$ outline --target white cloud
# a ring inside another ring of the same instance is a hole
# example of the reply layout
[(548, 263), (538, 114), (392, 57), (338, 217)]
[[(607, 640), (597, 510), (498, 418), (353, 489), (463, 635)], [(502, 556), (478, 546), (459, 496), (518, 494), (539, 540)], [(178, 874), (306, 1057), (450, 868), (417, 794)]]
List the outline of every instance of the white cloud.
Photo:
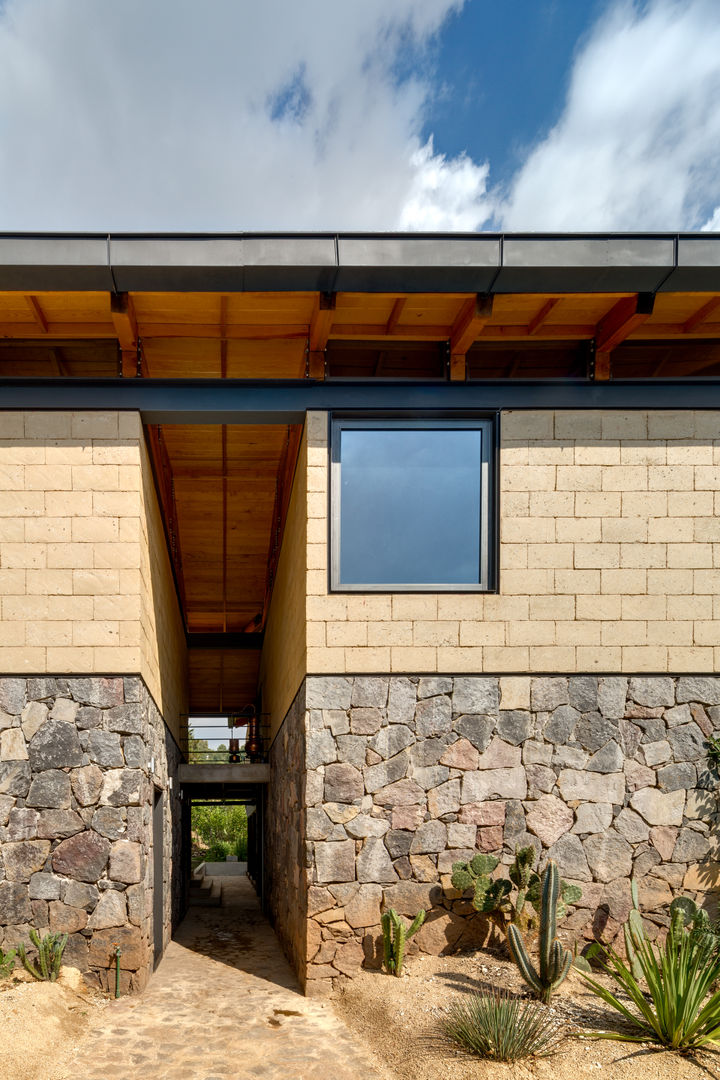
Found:
[(575, 63), (566, 103), (560, 121), (530, 153), (514, 180), (501, 215), (503, 226), (510, 229), (559, 230), (666, 230), (698, 228), (717, 205), (720, 184), (720, 24), (717, 0), (659, 0), (646, 4), (623, 2), (602, 15)]
[[(451, 12), (459, 10), (465, 0), (306, 0), (302, 3), (274, 0), (252, 5), (234, 0), (129, 0), (113, 5), (90, 0), (7, 0), (0, 12), (0, 228), (29, 229), (366, 229), (478, 227), (484, 218), (485, 169), (463, 158), (447, 160), (419, 138), (431, 77), (423, 75), (423, 50)], [(398, 84), (392, 69), (408, 50), (415, 50), (417, 76)]]

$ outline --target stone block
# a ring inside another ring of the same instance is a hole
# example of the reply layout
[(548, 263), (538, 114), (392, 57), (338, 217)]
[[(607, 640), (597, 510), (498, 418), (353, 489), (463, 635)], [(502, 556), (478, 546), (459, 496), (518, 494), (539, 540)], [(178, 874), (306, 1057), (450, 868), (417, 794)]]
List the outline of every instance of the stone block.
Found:
[(62, 810), (69, 809), (71, 804), (71, 782), (68, 774), (60, 770), (47, 770), (34, 778), (30, 786), (26, 805), (43, 809), (57, 809)]
[(424, 809), (422, 805), (412, 804), (399, 804), (393, 806), (391, 817), (391, 828), (395, 830), (415, 830), (424, 818)]
[(306, 821), (306, 836), (308, 840), (315, 841), (321, 841), (326, 839), (332, 831), (333, 824), (323, 808), (311, 808), (307, 810)]
[(99, 879), (106, 867), (110, 852), (110, 842), (93, 831), (87, 830), (61, 842), (54, 852), (52, 859), (53, 870), (57, 873), (85, 882), (94, 883)]
[(41, 702), (31, 701), (24, 708), (21, 715), (22, 730), (25, 737), (29, 742), (37, 732), (47, 719), (48, 715), (48, 706)]
[(477, 768), (481, 770), (502, 769), (508, 769), (520, 766), (522, 754), (520, 748), (505, 742), (498, 737), (494, 737), (485, 751), (479, 755)]
[(568, 686), (569, 704), (582, 713), (592, 712), (598, 708), (598, 678), (591, 676), (571, 676), (568, 680)]
[(386, 787), (391, 784), (404, 778), (407, 774), (410, 761), (410, 756), (407, 749), (387, 761), (365, 768), (364, 773), (364, 785), (367, 792), (372, 793)]
[(325, 771), (324, 786), (324, 798), (325, 802), (351, 803), (355, 799), (362, 798), (365, 792), (363, 776), (354, 766), (346, 763), (328, 765)]
[(621, 719), (625, 713), (628, 682), (627, 678), (621, 677), (611, 677), (598, 679), (598, 709), (606, 719)]
[(665, 710), (663, 714), (663, 718), (668, 727), (674, 727), (691, 722), (693, 718), (690, 706), (686, 704), (682, 704)]
[(68, 698), (61, 697), (57, 697), (49, 714), (49, 719), (59, 722), (66, 723), (74, 727), (79, 705), (74, 701)]
[(547, 855), (548, 859), (553, 859), (558, 865), (559, 871), (565, 879), (570, 879), (581, 882), (591, 880), (591, 875), (583, 846), (578, 837), (572, 833), (566, 833), (548, 850)]
[(90, 706), (83, 706), (78, 711), (76, 719), (76, 725), (79, 730), (87, 730), (100, 727), (102, 725), (103, 713), (101, 709)]
[(639, 678), (630, 678), (628, 693), (631, 699), (638, 704), (652, 708), (660, 706), (672, 706), (675, 702), (675, 687), (673, 678), (655, 677)]
[(487, 853), (492, 852), (497, 852), (502, 848), (504, 840), (504, 830), (499, 826), (494, 827), (478, 827), (476, 837), (476, 846), (479, 851)]
[(626, 757), (630, 759), (634, 758), (639, 746), (642, 733), (635, 724), (631, 720), (622, 719), (618, 723), (618, 741)]
[(443, 896), (441, 885), (433, 883), (424, 883), (413, 881), (403, 881), (383, 889), (383, 906), (385, 910), (393, 908), (406, 917), (414, 918), (421, 908), (427, 911), (433, 906), (441, 903)]
[(0, 710), (16, 716), (21, 714), (27, 699), (27, 687), (26, 680), (22, 678), (0, 677)]
[[(438, 853), (444, 850), (447, 844), (447, 828), (442, 822), (435, 820), (430, 820), (419, 826), (413, 837), (410, 850), (411, 854), (421, 854)], [(401, 852), (398, 854), (407, 854), (407, 852)]]
[(619, 738), (619, 721), (603, 718), (600, 713), (583, 714), (575, 728), (574, 739), (584, 750), (593, 753), (599, 750), (609, 742)]
[(455, 731), (469, 741), (478, 751), (483, 752), (489, 745), (495, 725), (495, 719), (482, 714), (465, 714), (458, 717), (454, 723)]
[(695, 766), (689, 762), (682, 762), (677, 764), (673, 763), (658, 769), (656, 773), (658, 789), (667, 792), (678, 790), (694, 788), (697, 782), (697, 775)]
[(72, 693), (75, 700), (84, 705), (92, 705), (103, 708), (110, 708), (122, 705), (124, 698), (124, 682), (123, 678), (100, 677), (72, 679)]
[(375, 793), (374, 801), (377, 805), (393, 807), (426, 803), (426, 794), (423, 788), (413, 779), (403, 779)]
[[(28, 884), (5, 880), (0, 882), (0, 925), (7, 926), (32, 922), (33, 913)], [(11, 944), (6, 937), (5, 942), (6, 948)]]
[(620, 772), (624, 764), (624, 756), (618, 744), (614, 740), (609, 742), (592, 756), (585, 767), (588, 771), (593, 772), (607, 774)]
[(342, 735), (337, 737), (337, 758), (343, 763), (347, 763), (353, 765), (356, 769), (361, 769), (365, 764), (367, 749), (367, 740), (364, 736)]
[(650, 826), (662, 825), (681, 825), (685, 800), (685, 791), (681, 790), (665, 793), (653, 788), (644, 788), (632, 794), (630, 798), (630, 806), (640, 814)]
[(541, 677), (532, 679), (531, 686), (531, 707), (533, 711), (538, 712), (552, 711), (569, 702), (568, 678)]
[(122, 768), (125, 763), (120, 740), (120, 735), (115, 732), (110, 732), (94, 729), (83, 734), (81, 743), (92, 763), (108, 768)]
[(438, 787), (447, 781), (450, 775), (450, 769), (446, 766), (435, 765), (435, 766), (424, 768), (415, 767), (412, 771), (412, 778), (426, 791)]
[(614, 827), (621, 836), (630, 843), (641, 843), (647, 841), (650, 835), (650, 830), (648, 826), (641, 816), (634, 811), (626, 807), (617, 816), (614, 823)]
[(99, 892), (95, 885), (71, 880), (63, 883), (61, 898), (66, 905), (72, 907), (81, 908), (87, 912), (92, 912), (98, 902), (99, 896)]
[(380, 838), (368, 838), (365, 842), (362, 850), (357, 858), (357, 880), (361, 882), (384, 884), (391, 884), (397, 881), (397, 874), (393, 867), (387, 848)]
[[(720, 863), (715, 861), (710, 861), (689, 866), (683, 880), (683, 890), (698, 892), (716, 891), (720, 886)], [(2, 901), (0, 896), (0, 913), (2, 910)], [(3, 887), (0, 883), (0, 891)]]
[(368, 746), (384, 760), (394, 757), (403, 750), (412, 746), (416, 740), (413, 732), (407, 725), (396, 724), (383, 728), (369, 740)]
[(465, 677), (455, 677), (452, 698), (452, 711), (455, 716), (463, 714), (486, 714), (497, 715), (499, 708), (499, 687), (497, 678)]
[(145, 778), (143, 771), (127, 769), (112, 769), (104, 773), (102, 786), (98, 802), (104, 805), (119, 806), (141, 805)]
[(649, 837), (650, 842), (656, 849), (660, 855), (664, 862), (668, 862), (671, 860), (678, 832), (677, 828), (666, 826), (657, 826), (650, 829)]
[(625, 787), (625, 777), (623, 773), (607, 774), (590, 773), (568, 769), (561, 771), (557, 782), (562, 798), (567, 802), (590, 802), (620, 804), (624, 801)]
[(124, 735), (134, 734), (143, 735), (146, 721), (145, 711), (141, 701), (132, 703), (120, 704), (107, 710), (105, 714), (105, 721), (109, 730)]
[(125, 893), (114, 890), (107, 890), (101, 895), (96, 907), (87, 922), (87, 929), (100, 930), (126, 925), (127, 917), (127, 907)]
[(539, 792), (546, 793), (551, 792), (555, 785), (556, 781), (556, 777), (555, 772), (551, 768), (541, 765), (525, 765), (525, 769), (529, 787), (528, 794), (529, 798), (537, 798)]
[(545, 846), (550, 847), (564, 834), (572, 828), (574, 820), (574, 813), (563, 801), (551, 795), (545, 795), (536, 801), (530, 804), (526, 817), (527, 829), (539, 838)]
[(691, 702), (697, 702), (707, 705), (720, 705), (720, 677), (707, 677), (687, 676), (678, 679), (677, 690), (677, 699), (678, 703)]
[(571, 831), (578, 834), (595, 833), (603, 832), (610, 827), (613, 816), (613, 810), (612, 805), (600, 803), (580, 803), (575, 812), (575, 823)]
[(351, 881), (355, 880), (355, 842), (351, 840), (336, 842), (316, 842), (314, 846), (316, 871), (316, 880), (322, 884)]
[(567, 703), (558, 707), (553, 711), (548, 722), (544, 725), (543, 734), (546, 741), (564, 745), (572, 740), (575, 728), (581, 718), (581, 714)]
[(0, 762), (0, 795), (8, 795), (23, 798), (27, 796), (31, 780), (31, 769), (28, 761), (11, 761), (9, 762)]
[(500, 711), (497, 723), (497, 732), (501, 739), (516, 746), (520, 745), (530, 738), (534, 727), (533, 718), (529, 712), (517, 710), (510, 711)]
[(311, 732), (307, 740), (306, 753), (306, 768), (311, 769), (337, 761), (338, 755), (338, 748), (334, 738), (329, 730), (323, 730)]
[(653, 742), (643, 744), (642, 748), (642, 752), (645, 762), (648, 767), (653, 767), (668, 761), (672, 755), (671, 747), (668, 741), (664, 739)]
[(306, 708), (333, 709), (346, 709), (350, 708), (353, 686), (353, 680), (348, 678), (316, 676), (305, 680)]
[(27, 840), (29, 841), (7, 842), (2, 847), (2, 856), (5, 873), (5, 877), (8, 882), (20, 882), (27, 883), (32, 875), (42, 870), (50, 853), (50, 843), (46, 840)]
[(428, 810), (433, 818), (439, 818), (446, 814), (456, 813), (460, 807), (461, 784), (459, 780), (450, 780), (428, 791)]
[(506, 803), (501, 801), (482, 801), (482, 802), (464, 804), (460, 810), (459, 819), (460, 823), (470, 825), (487, 827), (498, 826), (504, 827), (506, 815)]
[(674, 758), (676, 762), (704, 760), (705, 754), (705, 736), (696, 723), (692, 722), (668, 730), (668, 740), (672, 748)]
[(414, 727), (414, 718), (416, 702), (416, 686), (408, 678), (400, 677), (391, 677), (389, 685), (387, 712), (388, 724), (403, 724)]
[(418, 946), (422, 951), (431, 955), (442, 955), (453, 950), (465, 930), (465, 921), (463, 917), (448, 911), (432, 912), (418, 932), (417, 937)]
[(354, 706), (369, 707), (382, 710), (386, 705), (388, 700), (388, 687), (389, 679), (381, 677), (368, 677), (356, 676), (353, 681), (350, 705)]
[(48, 809), (42, 811), (39, 816), (38, 827), (38, 837), (52, 840), (70, 837), (83, 830), (85, 826), (82, 820), (76, 812), (66, 809)]
[(51, 932), (73, 934), (82, 930), (86, 927), (88, 920), (87, 913), (82, 909), (69, 906), (60, 901), (51, 901), (49, 905), (49, 926)]
[(13, 808), (9, 813), (4, 839), (10, 841), (18, 841), (36, 839), (38, 835), (38, 812), (32, 809), (24, 808)]
[(476, 828), (474, 824), (464, 824), (457, 822), (447, 825), (448, 835), (448, 845), (450, 849), (472, 848), (475, 842)]
[(75, 725), (53, 717), (53, 713), (39, 729), (30, 741), (28, 748), (30, 763), (33, 772), (83, 765), (83, 753)]
[(379, 709), (368, 707), (350, 708), (350, 729), (353, 734), (358, 735), (374, 735), (380, 730), (382, 722), (382, 715)]
[(51, 873), (41, 872), (37, 872), (31, 875), (29, 882), (29, 893), (30, 899), (46, 900), (46, 901), (59, 899), (61, 894), (61, 888), (64, 883), (62, 879)]
[(383, 818), (380, 818), (365, 814), (360, 814), (355, 817), (346, 823), (345, 828), (348, 835), (355, 839), (363, 839), (369, 837), (381, 837), (386, 835), (390, 827), (390, 822)]
[(480, 802), (494, 795), (502, 798), (515, 799), (525, 799), (527, 794), (527, 781), (525, 771), (521, 766), (513, 768), (499, 768), (465, 774), (462, 781), (461, 803)]
[(100, 835), (110, 840), (117, 840), (125, 836), (127, 829), (124, 810), (118, 807), (104, 806), (97, 809), (93, 814), (91, 822), (92, 828)]
[(24, 735), (21, 728), (10, 728), (0, 732), (0, 761), (23, 761), (28, 759), (28, 754)]
[(418, 701), (415, 710), (415, 728), (417, 735), (426, 737), (441, 734), (451, 729), (452, 710), (450, 698), (446, 696), (439, 696)]
[(631, 793), (640, 789), (657, 785), (657, 779), (654, 770), (642, 765), (638, 762), (630, 760), (626, 760), (624, 767), (627, 791)]
[(121, 947), (120, 966), (122, 970), (137, 970), (145, 966), (149, 959), (150, 953), (148, 944), (137, 927), (120, 927), (94, 932), (90, 944), (88, 960), (90, 967), (105, 970), (109, 969), (115, 963), (115, 943)]
[(71, 772), (69, 777), (73, 794), (80, 806), (92, 806), (98, 801), (103, 785), (103, 775), (98, 765), (88, 765)]
[(711, 843), (704, 835), (690, 828), (681, 828), (672, 853), (672, 861), (676, 863), (698, 863), (707, 857), (711, 849)]

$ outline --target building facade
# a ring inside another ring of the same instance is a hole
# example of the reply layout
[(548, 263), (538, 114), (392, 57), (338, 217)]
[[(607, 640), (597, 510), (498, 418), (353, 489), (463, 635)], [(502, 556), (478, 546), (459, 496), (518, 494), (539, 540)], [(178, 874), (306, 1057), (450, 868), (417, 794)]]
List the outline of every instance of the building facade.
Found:
[(480, 850), (510, 861), (517, 846), (531, 844), (584, 892), (563, 925), (577, 937), (612, 939), (628, 914), (633, 876), (650, 929), (662, 930), (669, 901), (680, 893), (711, 902), (717, 883), (715, 778), (706, 751), (720, 724), (720, 322), (720, 240), (714, 237), (7, 237), (0, 250), (0, 946), (22, 939), (31, 925), (70, 933), (68, 956), (92, 980), (106, 987), (119, 943), (126, 988), (141, 989), (185, 906), (191, 774), (183, 761), (191, 718), (257, 708), (267, 749), (267, 784), (236, 768), (235, 782), (250, 784), (264, 824), (260, 892), (307, 992), (322, 994), (364, 964), (377, 964), (381, 906), (430, 913), (416, 943), (430, 954), (485, 939), (489, 928), (450, 884), (451, 865)]

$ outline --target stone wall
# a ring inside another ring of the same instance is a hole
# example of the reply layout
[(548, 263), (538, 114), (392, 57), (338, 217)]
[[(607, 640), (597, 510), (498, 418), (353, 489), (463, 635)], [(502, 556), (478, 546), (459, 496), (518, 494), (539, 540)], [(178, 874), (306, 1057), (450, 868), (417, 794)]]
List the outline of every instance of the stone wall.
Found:
[(286, 953), (304, 985), (307, 951), (307, 878), (305, 845), (306, 817), (305, 808), (306, 794), (305, 762), (306, 758), (305, 687), (301, 688), (271, 746), (269, 758), (270, 768), (264, 838), (265, 890), (266, 902), (275, 930)]
[(518, 845), (533, 844), (542, 860), (555, 858), (565, 879), (581, 885), (584, 896), (563, 924), (577, 936), (613, 938), (629, 911), (631, 875), (640, 881), (640, 901), (651, 933), (667, 924), (667, 903), (679, 892), (702, 897), (719, 879), (711, 824), (716, 812), (715, 780), (706, 769), (705, 739), (720, 727), (720, 679), (711, 677), (327, 677), (306, 679), (307, 741), (308, 988), (315, 993), (325, 993), (339, 975), (350, 975), (363, 963), (378, 963), (381, 905), (392, 906), (409, 916), (424, 906), (430, 915), (415, 940), (419, 949), (435, 954), (479, 939), (488, 929), (466, 900), (450, 888), (451, 865), (479, 851), (496, 853), (508, 865)]
[(108, 989), (114, 986), (114, 943), (121, 945), (121, 990), (141, 990), (153, 966), (153, 901), (152, 812), (154, 787), (165, 789), (164, 894), (166, 942), (183, 905), (179, 789), (172, 782), (180, 755), (143, 681), (138, 677), (0, 677), (0, 943), (6, 947), (28, 940), (29, 927), (70, 934), (64, 960), (84, 972), (88, 983)]

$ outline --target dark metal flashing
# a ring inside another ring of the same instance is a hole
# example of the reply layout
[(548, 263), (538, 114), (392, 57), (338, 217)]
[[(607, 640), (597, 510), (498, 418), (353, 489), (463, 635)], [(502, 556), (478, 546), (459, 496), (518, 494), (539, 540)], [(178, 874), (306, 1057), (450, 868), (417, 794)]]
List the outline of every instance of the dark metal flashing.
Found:
[(353, 233), (121, 234), (0, 234), (0, 290), (240, 291), (494, 292), (585, 292), (720, 291), (720, 234), (510, 234), (490, 233), (450, 234)]
[(198, 633), (186, 633), (187, 647), (191, 649), (252, 649), (261, 650), (264, 637), (263, 632), (234, 633), (236, 632)]
[(490, 380), (462, 383), (414, 382), (405, 381), (215, 380), (0, 378), (0, 401), (2, 409), (93, 410), (138, 410), (146, 424), (302, 424), (307, 410), (341, 410), (401, 413), (491, 411), (507, 409), (720, 409), (720, 378), (626, 380), (602, 382), (562, 379), (528, 380)]

